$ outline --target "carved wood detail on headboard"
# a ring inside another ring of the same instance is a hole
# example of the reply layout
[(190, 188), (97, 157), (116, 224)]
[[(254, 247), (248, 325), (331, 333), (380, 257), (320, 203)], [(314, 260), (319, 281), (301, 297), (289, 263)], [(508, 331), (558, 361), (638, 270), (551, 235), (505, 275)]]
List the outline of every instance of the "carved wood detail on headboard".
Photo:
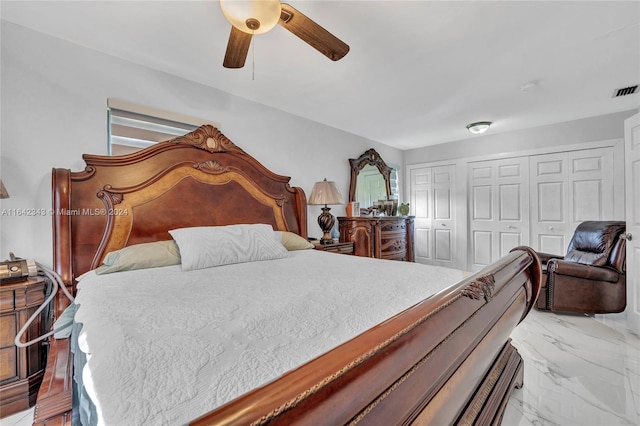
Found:
[(242, 149), (237, 146), (216, 128), (210, 125), (204, 125), (185, 136), (172, 139), (170, 142), (177, 144), (188, 144), (198, 148), (206, 150), (212, 153), (217, 152), (229, 152), (239, 154), (246, 154)]
[[(211, 200), (215, 205), (223, 203), (232, 205), (234, 209), (249, 209), (255, 212), (265, 205), (270, 213), (263, 217), (263, 222), (275, 221), (274, 228), (280, 230), (289, 230), (283, 208), (287, 200), (284, 194), (272, 194), (261, 188), (247, 175), (242, 170), (232, 166), (223, 166), (211, 160), (199, 163), (183, 163), (172, 166), (145, 182), (129, 188), (113, 188), (110, 184), (96, 194), (104, 202), (107, 224), (102, 240), (91, 265), (92, 269), (98, 267), (107, 253), (129, 245), (131, 233), (134, 228), (134, 217), (138, 207), (145, 206), (147, 211), (162, 210), (166, 199), (172, 199), (171, 191), (181, 191), (185, 188), (178, 185), (185, 179), (192, 179), (203, 185), (225, 185), (236, 181), (257, 204), (248, 204), (248, 197), (241, 197), (238, 192), (233, 199)], [(178, 211), (178, 217), (166, 217), (177, 228), (191, 225), (190, 220), (181, 221), (181, 215)], [(141, 219), (138, 228), (143, 227), (150, 219)], [(194, 207), (203, 209), (203, 214), (207, 213), (201, 204)], [(237, 205), (233, 205), (236, 200), (241, 202)], [(171, 214), (168, 210), (165, 214)]]

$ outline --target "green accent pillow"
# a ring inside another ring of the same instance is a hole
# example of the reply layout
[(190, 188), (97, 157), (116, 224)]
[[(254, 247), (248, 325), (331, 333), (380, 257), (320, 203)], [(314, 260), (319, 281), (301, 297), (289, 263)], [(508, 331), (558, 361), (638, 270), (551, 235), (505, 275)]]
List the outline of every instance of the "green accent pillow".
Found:
[(288, 251), (309, 249), (313, 249), (314, 245), (299, 235), (292, 232), (284, 231), (276, 231), (275, 230), (276, 234), (281, 234), (280, 238), (282, 243)]
[(138, 244), (122, 248), (122, 249), (108, 253), (104, 259), (103, 265), (95, 270), (96, 274), (104, 274), (116, 272), (165, 266), (180, 264), (181, 260), (180, 253), (177, 245), (174, 240), (167, 240), (157, 242)]

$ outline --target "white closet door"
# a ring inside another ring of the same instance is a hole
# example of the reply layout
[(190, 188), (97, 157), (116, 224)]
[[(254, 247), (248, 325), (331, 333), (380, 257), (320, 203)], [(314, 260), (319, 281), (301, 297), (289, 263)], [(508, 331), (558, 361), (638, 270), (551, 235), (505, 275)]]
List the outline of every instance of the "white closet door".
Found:
[(612, 147), (530, 156), (530, 177), (532, 189), (532, 217), (531, 228), (533, 248), (544, 253), (564, 254), (575, 229), (579, 223), (588, 220), (610, 220), (614, 218), (614, 177), (613, 173), (614, 153)]
[(455, 175), (455, 166), (440, 166), (432, 168), (433, 196), (433, 260), (432, 264), (451, 268), (455, 267), (454, 255), (455, 251), (455, 233), (456, 229), (455, 224), (455, 208), (453, 192)]
[(455, 205), (452, 191), (455, 186), (455, 166), (451, 165), (443, 166), (421, 167), (410, 169), (410, 200), (411, 214), (415, 216), (414, 224), (415, 230), (414, 241), (416, 257), (416, 262), (455, 268)]
[(469, 222), (468, 257), (469, 269), (478, 270), (505, 255), (514, 247), (529, 244), (529, 205), (528, 160), (525, 156), (506, 159), (468, 163), (468, 188)]
[(421, 168), (415, 168), (410, 170), (410, 214), (415, 216), (414, 223), (414, 236), (415, 260), (420, 263), (431, 264), (433, 259), (431, 235), (432, 225), (432, 190), (431, 167), (423, 167)]

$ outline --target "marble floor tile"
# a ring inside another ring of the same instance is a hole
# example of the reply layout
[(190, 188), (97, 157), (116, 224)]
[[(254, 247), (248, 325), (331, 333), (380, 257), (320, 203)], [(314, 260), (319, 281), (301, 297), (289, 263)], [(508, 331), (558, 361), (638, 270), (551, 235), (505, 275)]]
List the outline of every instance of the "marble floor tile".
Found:
[(626, 328), (624, 315), (601, 315), (595, 316), (573, 315), (563, 315), (533, 310), (512, 334), (513, 344), (524, 358), (524, 387), (513, 392), (503, 419), (503, 425), (558, 425), (603, 426), (640, 424), (640, 339)]
[(12, 415), (0, 419), (0, 426), (31, 426), (33, 422), (33, 408), (16, 413)]

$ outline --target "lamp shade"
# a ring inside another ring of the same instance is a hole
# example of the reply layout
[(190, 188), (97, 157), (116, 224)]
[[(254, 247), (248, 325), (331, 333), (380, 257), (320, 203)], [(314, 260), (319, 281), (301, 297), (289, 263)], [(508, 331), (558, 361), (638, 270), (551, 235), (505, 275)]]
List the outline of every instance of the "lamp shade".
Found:
[(326, 177), (323, 181), (314, 184), (309, 200), (308, 204), (313, 205), (329, 205), (342, 204), (344, 203), (343, 198), (334, 181), (326, 181)]
[(253, 34), (261, 34), (270, 30), (278, 23), (281, 13), (281, 5), (279, 0), (256, 0), (252, 1), (242, 0), (220, 0), (220, 5), (223, 13), (227, 20), (236, 28), (246, 33)]
[(1, 179), (0, 180), (0, 199), (9, 198), (9, 194)]

